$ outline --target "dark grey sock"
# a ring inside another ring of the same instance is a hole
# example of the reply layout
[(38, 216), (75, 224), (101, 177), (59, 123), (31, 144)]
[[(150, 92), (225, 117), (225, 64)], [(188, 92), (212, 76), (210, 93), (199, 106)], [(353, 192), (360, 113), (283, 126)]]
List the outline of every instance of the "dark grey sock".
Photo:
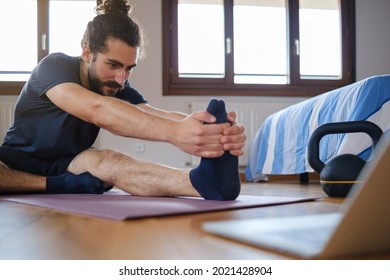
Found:
[[(200, 193), (203, 198), (213, 200), (232, 200), (236, 199), (240, 192), (241, 185), (239, 172), (238, 157), (232, 155), (228, 152), (225, 152), (220, 158), (202, 158), (199, 166), (190, 171), (190, 180), (195, 189)], [(224, 101), (220, 100), (212, 99), (208, 106), (207, 111), (217, 118), (216, 123), (223, 123), (227, 122), (227, 115)]]
[(99, 179), (93, 176), (88, 172), (77, 175), (67, 172), (57, 176), (50, 176), (46, 178), (46, 193), (56, 194), (63, 193), (72, 194), (81, 193), (102, 194), (105, 190), (105, 184)]

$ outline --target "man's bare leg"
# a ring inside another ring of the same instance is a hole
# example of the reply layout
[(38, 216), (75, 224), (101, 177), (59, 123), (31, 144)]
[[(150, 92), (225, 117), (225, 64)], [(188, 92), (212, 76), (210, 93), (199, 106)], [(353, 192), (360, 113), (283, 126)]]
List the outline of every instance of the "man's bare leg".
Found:
[(68, 168), (69, 172), (76, 174), (87, 172), (107, 183), (114, 185), (123, 190), (133, 195), (146, 196), (199, 196), (199, 194), (193, 187), (189, 178), (189, 170), (176, 169), (150, 162), (137, 160), (119, 152), (111, 150), (101, 150), (89, 149), (79, 154), (71, 163)]
[(46, 188), (46, 177), (44, 177), (27, 173), (10, 169), (4, 164), (0, 161), (0, 193), (12, 193), (35, 192), (45, 192)]
[[(143, 161), (139, 161), (120, 153), (110, 150), (100, 151), (92, 149), (83, 152), (75, 158), (69, 166), (68, 171), (75, 174), (81, 174), (85, 172), (89, 172), (96, 177), (103, 181), (116, 186), (134, 195), (151, 196), (176, 196), (180, 195), (187, 196), (200, 196), (192, 186), (189, 179), (189, 171), (171, 168), (165, 166)], [(9, 193), (46, 192), (46, 183), (47, 177), (27, 173), (10, 169), (0, 161), (0, 193)]]

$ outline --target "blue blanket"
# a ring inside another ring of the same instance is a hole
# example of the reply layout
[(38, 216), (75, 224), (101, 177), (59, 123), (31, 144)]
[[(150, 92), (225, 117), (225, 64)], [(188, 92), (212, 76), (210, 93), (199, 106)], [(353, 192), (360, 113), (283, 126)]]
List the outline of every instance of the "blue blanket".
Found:
[[(307, 146), (310, 135), (317, 127), (325, 123), (360, 120), (366, 120), (374, 122), (386, 133), (390, 128), (390, 81), (390, 74), (372, 77), (352, 84), (317, 96), (291, 106), (268, 117), (258, 131), (253, 142), (246, 172), (247, 181), (258, 181), (263, 179), (265, 174), (299, 174), (313, 171), (307, 160)], [(351, 134), (332, 134), (324, 136), (320, 142), (320, 159), (324, 162), (337, 154), (350, 153), (358, 155), (365, 160), (370, 159), (372, 142), (368, 135), (361, 133), (353, 133)]]

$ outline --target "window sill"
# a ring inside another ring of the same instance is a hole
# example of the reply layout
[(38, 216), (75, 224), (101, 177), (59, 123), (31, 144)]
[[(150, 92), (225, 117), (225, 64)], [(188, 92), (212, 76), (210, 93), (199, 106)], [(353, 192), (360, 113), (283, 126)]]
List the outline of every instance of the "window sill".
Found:
[(0, 95), (19, 95), (21, 90), (23, 87), (25, 83), (26, 82), (0, 82)]
[(163, 94), (165, 96), (267, 96), (290, 97), (311, 97), (333, 90), (344, 85), (323, 86), (285, 86), (259, 87), (255, 88), (247, 87), (228, 88), (220, 87), (216, 87), (209, 85), (196, 85), (190, 87), (182, 85), (170, 85), (170, 87), (165, 87)]

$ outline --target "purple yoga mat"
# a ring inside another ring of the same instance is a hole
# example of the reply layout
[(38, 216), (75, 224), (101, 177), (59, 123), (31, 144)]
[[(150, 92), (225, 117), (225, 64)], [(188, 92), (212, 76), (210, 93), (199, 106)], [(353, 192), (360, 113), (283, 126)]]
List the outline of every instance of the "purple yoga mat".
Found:
[(234, 201), (219, 201), (205, 200), (200, 198), (168, 197), (142, 197), (130, 195), (120, 190), (112, 190), (102, 195), (86, 194), (42, 194), (14, 195), (0, 196), (0, 200), (19, 203), (51, 209), (68, 213), (118, 220), (123, 220), (140, 218), (164, 216), (205, 212), (226, 210), (257, 207), (300, 202), (311, 201), (317, 198), (282, 197), (274, 196), (257, 196), (241, 195)]

